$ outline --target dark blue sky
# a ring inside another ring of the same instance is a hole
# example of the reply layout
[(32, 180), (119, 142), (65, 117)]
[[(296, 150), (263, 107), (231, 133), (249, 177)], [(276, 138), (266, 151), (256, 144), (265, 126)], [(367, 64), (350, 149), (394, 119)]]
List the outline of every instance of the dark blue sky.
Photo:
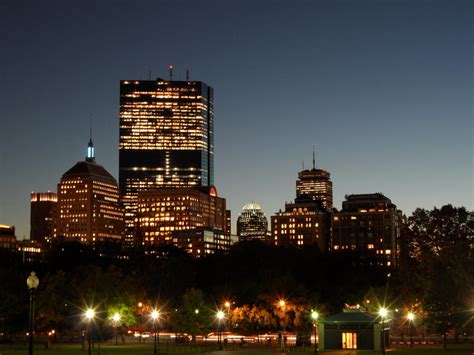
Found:
[(312, 146), (316, 145), (318, 166), (329, 171), (333, 181), (335, 206), (339, 208), (346, 193), (383, 192), (408, 215), (418, 206), (428, 208), (448, 203), (473, 209), (473, 134), (472, 1), (448, 0), (267, 1), (223, 0), (193, 1), (37, 1), (3, 0), (0, 4), (1, 55), (0, 60), (0, 115), (2, 123), (0, 162), (0, 222), (17, 226), (17, 237), (29, 236), (29, 195), (31, 191), (55, 190), (62, 174), (84, 156), (89, 135), (89, 116), (93, 115), (97, 161), (118, 178), (118, 137), (119, 79), (147, 79), (151, 69), (152, 77), (167, 77), (168, 64), (175, 65), (175, 79), (184, 79), (188, 67), (192, 79), (206, 82), (215, 89), (215, 177), (219, 194), (226, 198), (235, 220), (242, 206), (251, 200), (260, 203), (268, 217), (295, 197), (295, 181), (303, 159), (310, 167)]

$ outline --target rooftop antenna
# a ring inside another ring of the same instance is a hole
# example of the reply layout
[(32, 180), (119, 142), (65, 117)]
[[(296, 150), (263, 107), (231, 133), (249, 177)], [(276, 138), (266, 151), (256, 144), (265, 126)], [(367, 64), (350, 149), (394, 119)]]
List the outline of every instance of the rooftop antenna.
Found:
[(186, 69), (186, 81), (189, 81), (189, 71), (190, 70)]
[(93, 146), (92, 137), (92, 113), (90, 113), (90, 139), (88, 145), (87, 152), (86, 161), (90, 162), (95, 163), (95, 151)]
[(173, 71), (173, 65), (170, 65), (169, 68), (169, 75), (170, 81), (172, 81)]
[(313, 169), (315, 169), (315, 147), (313, 144)]

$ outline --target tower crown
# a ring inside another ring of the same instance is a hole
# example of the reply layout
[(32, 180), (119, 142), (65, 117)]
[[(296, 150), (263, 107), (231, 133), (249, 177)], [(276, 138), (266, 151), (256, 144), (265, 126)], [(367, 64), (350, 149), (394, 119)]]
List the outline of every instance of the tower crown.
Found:
[(93, 145), (92, 138), (90, 138), (88, 145), (87, 152), (86, 161), (89, 162), (95, 163), (95, 150)]

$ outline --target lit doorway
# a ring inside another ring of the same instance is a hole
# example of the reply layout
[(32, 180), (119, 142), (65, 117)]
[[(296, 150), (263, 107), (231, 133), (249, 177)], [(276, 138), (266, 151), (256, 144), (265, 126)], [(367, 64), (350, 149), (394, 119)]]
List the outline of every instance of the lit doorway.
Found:
[(343, 332), (342, 335), (342, 348), (345, 349), (357, 349), (357, 333), (351, 332)]

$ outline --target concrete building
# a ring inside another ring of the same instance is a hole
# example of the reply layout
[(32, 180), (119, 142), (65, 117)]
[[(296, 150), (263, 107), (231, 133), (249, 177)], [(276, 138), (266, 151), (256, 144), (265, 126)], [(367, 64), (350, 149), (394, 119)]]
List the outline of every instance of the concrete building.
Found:
[(331, 228), (330, 249), (332, 252), (349, 251), (356, 251), (362, 257), (373, 261), (377, 265), (386, 267), (390, 269), (396, 267), (398, 260), (399, 249), (398, 244), (403, 224), (403, 218), (402, 214), (391, 201), (390, 199), (380, 193), (373, 193), (371, 194), (360, 194), (346, 195), (346, 199), (342, 205), (342, 211), (331, 214)]
[(100, 165), (96, 164), (93, 145), (91, 140), (88, 147), (88, 153), (85, 161), (81, 161), (76, 164), (63, 175), (58, 186), (58, 197), (54, 235), (77, 239), (82, 242), (89, 243), (102, 239), (112, 238), (118, 240), (122, 239), (124, 232), (123, 211), (119, 199), (119, 192), (116, 180)]

